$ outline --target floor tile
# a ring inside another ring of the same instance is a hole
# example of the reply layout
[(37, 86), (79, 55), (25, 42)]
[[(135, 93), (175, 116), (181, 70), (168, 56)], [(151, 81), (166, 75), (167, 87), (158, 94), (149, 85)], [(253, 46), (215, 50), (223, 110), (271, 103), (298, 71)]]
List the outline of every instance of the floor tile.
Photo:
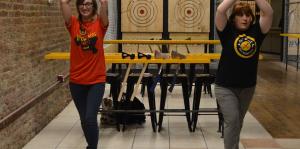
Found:
[(161, 133), (155, 133), (157, 134), (147, 135), (136, 135), (134, 140), (133, 149), (147, 148), (148, 147), (160, 149), (158, 148), (167, 149), (169, 148), (169, 144), (170, 140), (169, 136), (163, 135), (159, 134)]
[[(223, 139), (218, 131), (218, 115), (199, 115), (197, 125), (195, 132), (189, 132), (188, 125), (185, 116), (164, 116), (161, 132), (153, 132), (150, 117), (147, 115), (146, 123), (139, 125), (127, 125), (125, 131), (117, 131), (116, 126), (104, 126), (100, 125), (99, 140), (99, 148), (104, 149), (187, 149), (223, 149)], [(40, 149), (41, 145), (45, 149), (85, 149), (86, 143), (81, 128), (78, 114), (73, 102), (71, 102), (64, 110), (24, 147), (24, 149)], [(241, 135), (240, 149), (298, 149), (300, 141), (299, 139), (274, 139), (251, 114), (247, 113)], [(165, 108), (184, 108), (183, 99), (181, 92), (181, 88), (176, 86), (173, 92), (168, 94), (167, 100)], [(216, 106), (215, 97), (211, 98), (208, 94), (202, 94), (201, 102), (200, 106), (207, 108), (215, 108)], [(159, 88), (157, 88), (156, 105), (157, 109), (159, 109), (160, 93)], [(147, 92), (144, 97), (138, 97), (145, 103), (146, 109), (148, 106)], [(192, 96), (190, 99), (190, 105), (192, 105)], [(100, 120), (100, 114), (97, 119)], [(157, 114), (157, 120), (159, 117), (157, 112)], [(178, 113), (182, 115), (185, 113)]]
[(300, 139), (275, 139), (275, 140), (282, 148), (283, 149), (299, 149), (300, 147)]
[(241, 142), (246, 149), (255, 148), (276, 148), (276, 149), (280, 148), (280, 145), (273, 139), (248, 139), (244, 138), (240, 140), (242, 141)]

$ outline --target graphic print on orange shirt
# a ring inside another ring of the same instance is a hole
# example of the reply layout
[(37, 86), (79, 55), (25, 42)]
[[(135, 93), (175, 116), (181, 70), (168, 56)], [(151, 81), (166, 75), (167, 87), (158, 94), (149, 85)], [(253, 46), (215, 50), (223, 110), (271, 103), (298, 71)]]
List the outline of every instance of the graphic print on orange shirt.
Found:
[(89, 33), (84, 29), (81, 28), (80, 30), (80, 34), (78, 35), (76, 35), (75, 39), (74, 39), (77, 46), (81, 46), (81, 49), (84, 51), (89, 51), (89, 50), (93, 52), (93, 53), (97, 53), (98, 49), (96, 48), (97, 36), (95, 32)]

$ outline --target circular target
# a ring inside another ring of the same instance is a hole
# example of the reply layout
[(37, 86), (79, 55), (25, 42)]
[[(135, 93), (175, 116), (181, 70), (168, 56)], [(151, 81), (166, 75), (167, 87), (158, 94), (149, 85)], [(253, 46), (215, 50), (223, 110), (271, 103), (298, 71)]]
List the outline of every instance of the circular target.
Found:
[(176, 4), (175, 9), (176, 13), (175, 14), (176, 21), (181, 25), (185, 27), (191, 28), (196, 26), (200, 24), (202, 21), (205, 11), (205, 9), (202, 3), (201, 4), (201, 0), (179, 0)]
[(132, 0), (129, 4), (127, 8), (127, 16), (130, 21), (130, 22), (139, 27), (146, 27), (151, 25), (156, 19), (158, 11), (157, 5), (152, 1), (154, 0)]

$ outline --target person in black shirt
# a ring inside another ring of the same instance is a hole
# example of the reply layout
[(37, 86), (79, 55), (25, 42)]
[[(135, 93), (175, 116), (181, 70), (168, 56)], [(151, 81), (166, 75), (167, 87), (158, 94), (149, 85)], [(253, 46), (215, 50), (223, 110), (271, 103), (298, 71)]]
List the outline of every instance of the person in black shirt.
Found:
[[(265, 0), (254, 0), (261, 11), (259, 20), (255, 21), (255, 17), (249, 4), (240, 2), (236, 0), (223, 0), (223, 2), (218, 6), (215, 21), (217, 30), (222, 46), (222, 51), (217, 73), (217, 76), (215, 84), (215, 92), (217, 100), (224, 118), (224, 145), (225, 149), (238, 149), (241, 129), (245, 115), (249, 107), (255, 88), (257, 76), (257, 68), (259, 56), (259, 52), (262, 42), (272, 25), (273, 11), (269, 3)], [(232, 6), (233, 6), (231, 15), (227, 18), (226, 11)]]

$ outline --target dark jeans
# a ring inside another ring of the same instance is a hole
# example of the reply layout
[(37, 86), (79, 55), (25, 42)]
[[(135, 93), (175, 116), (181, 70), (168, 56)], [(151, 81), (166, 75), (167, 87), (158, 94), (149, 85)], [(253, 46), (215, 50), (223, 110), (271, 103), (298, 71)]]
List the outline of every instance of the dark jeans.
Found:
[(78, 110), (81, 122), (82, 129), (84, 133), (88, 146), (87, 148), (90, 149), (97, 149), (99, 134), (99, 130), (97, 120), (97, 115), (103, 96), (105, 89), (105, 83), (101, 83), (90, 85), (85, 85), (75, 84), (70, 82), (70, 89), (73, 100), (77, 109)]

